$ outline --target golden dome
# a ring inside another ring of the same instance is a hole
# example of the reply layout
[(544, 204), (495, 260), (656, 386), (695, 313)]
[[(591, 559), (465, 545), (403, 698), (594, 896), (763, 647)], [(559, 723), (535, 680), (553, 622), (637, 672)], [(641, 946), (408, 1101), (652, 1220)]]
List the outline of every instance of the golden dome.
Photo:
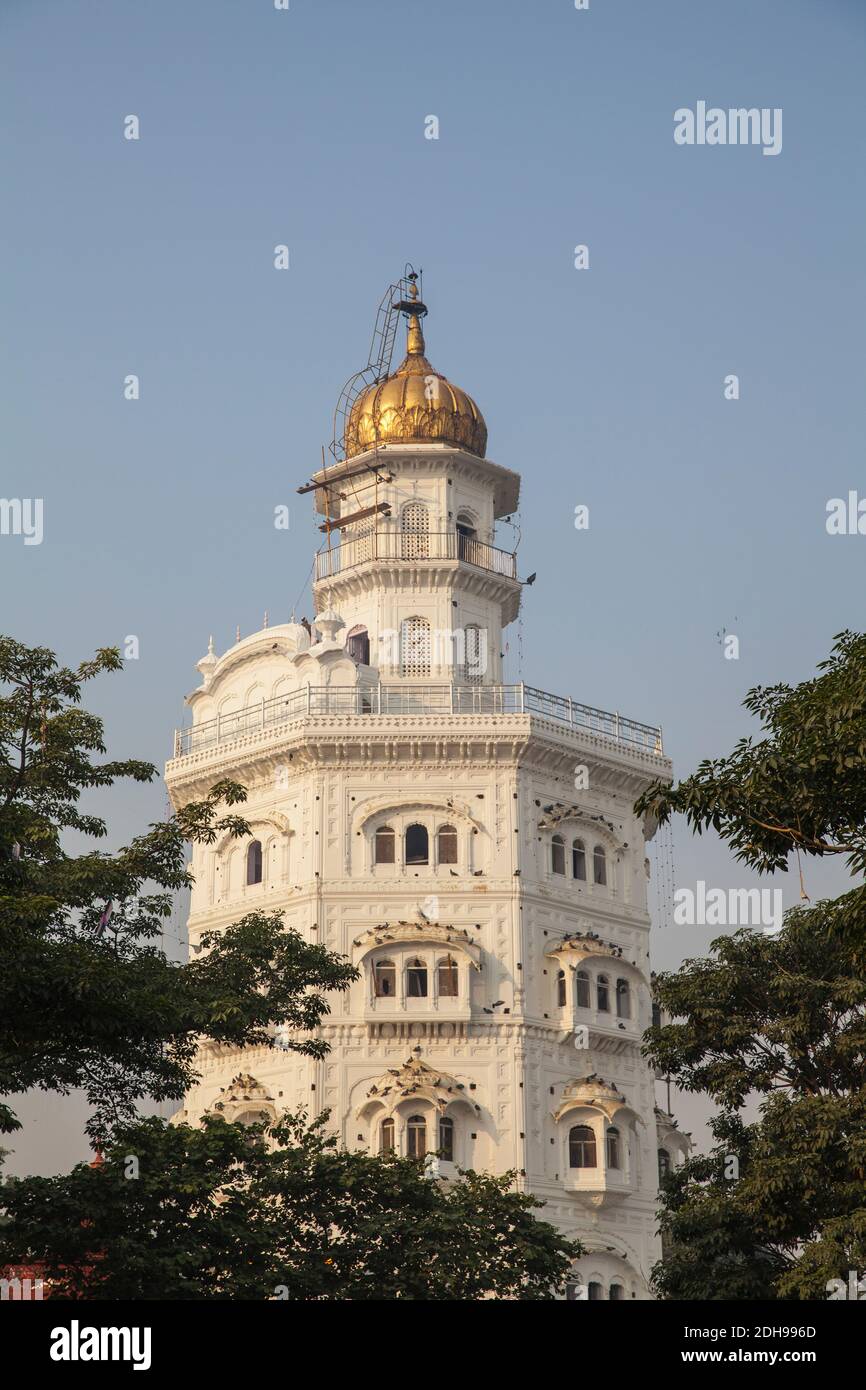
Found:
[[(378, 444), (432, 441), (449, 444), (484, 458), (487, 440), (487, 428), (483, 416), (472, 398), (431, 366), (425, 355), (425, 344), (420, 321), (425, 306), (418, 303), (418, 312), (408, 312), (407, 355), (397, 371), (383, 381), (367, 386), (352, 404), (345, 430), (345, 457), (350, 458)], [(413, 301), (418, 291), (412, 284)]]

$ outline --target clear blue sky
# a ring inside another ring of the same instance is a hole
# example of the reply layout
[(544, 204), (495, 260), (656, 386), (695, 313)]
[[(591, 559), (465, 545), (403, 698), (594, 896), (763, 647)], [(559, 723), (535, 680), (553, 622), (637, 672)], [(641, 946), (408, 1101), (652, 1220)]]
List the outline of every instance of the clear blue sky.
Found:
[[(525, 603), (522, 675), (532, 684), (662, 725), (679, 774), (728, 747), (748, 727), (738, 702), (751, 684), (805, 678), (843, 626), (862, 627), (866, 537), (828, 537), (826, 499), (866, 487), (863, 458), (864, 254), (863, 90), (866, 14), (861, 0), (592, 0), (586, 13), (566, 1), (293, 0), (287, 13), (265, 0), (74, 0), (36, 5), (4, 0), (0, 12), (3, 218), (2, 496), (44, 498), (44, 544), (0, 536), (3, 629), (74, 660), (137, 634), (142, 657), (93, 693), (115, 754), (163, 761), (210, 632), (222, 650), (235, 635), (287, 617), (306, 581), (317, 539), (310, 502), (294, 492), (316, 467), (340, 386), (365, 360), (377, 301), (408, 259), (423, 267), (430, 360), (474, 395), (488, 419), (491, 458), (523, 474), (521, 573), (539, 572)], [(673, 111), (697, 104), (783, 108), (783, 152), (771, 159), (753, 147), (677, 147)], [(749, 883), (721, 847), (676, 831), (676, 882)], [(164, 812), (164, 790), (118, 790), (105, 804), (116, 844)], [(667, 926), (656, 931), (656, 965), (701, 953), (711, 932)], [(740, 661), (725, 661), (716, 635), (723, 627), (740, 636)], [(839, 874), (810, 870), (812, 894), (839, 886)], [(292, 504), (292, 531), (273, 529), (273, 507)], [(81, 1152), (75, 1121), (55, 1167)], [(273, 270), (274, 244), (290, 245), (291, 270)], [(126, 374), (140, 375), (141, 401), (123, 400)], [(509, 676), (519, 678), (517, 627), (510, 630)], [(575, 504), (590, 505), (590, 531), (574, 531)], [(740, 375), (740, 401), (723, 399), (725, 374)], [(590, 270), (573, 269), (575, 244), (589, 244)], [(122, 139), (126, 115), (140, 117), (140, 141)], [(427, 115), (439, 116), (440, 140), (423, 138)], [(14, 1166), (27, 1167), (30, 1139), (23, 1136)]]

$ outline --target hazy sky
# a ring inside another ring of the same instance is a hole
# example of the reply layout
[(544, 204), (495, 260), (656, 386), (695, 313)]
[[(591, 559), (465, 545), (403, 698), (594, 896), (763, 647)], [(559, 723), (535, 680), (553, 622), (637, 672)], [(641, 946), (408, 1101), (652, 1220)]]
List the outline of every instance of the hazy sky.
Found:
[[(866, 487), (863, 459), (864, 257), (863, 87), (866, 17), (862, 0), (593, 0), (583, 13), (569, 0), (293, 0), (287, 13), (268, 0), (75, 0), (37, 5), (1, 0), (3, 317), (1, 495), (44, 500), (43, 544), (0, 535), (2, 629), (76, 662), (95, 648), (138, 636), (141, 658), (94, 689), (90, 704), (106, 716), (112, 755), (164, 760), (210, 633), (221, 651), (241, 632), (312, 610), (307, 581), (318, 538), (310, 500), (294, 493), (317, 466), (342, 382), (365, 362), (377, 302), (408, 260), (423, 268), (428, 357), (476, 398), (489, 423), (489, 457), (522, 474), (520, 573), (539, 572), (520, 625), (509, 629), (508, 676), (661, 725), (678, 774), (727, 749), (749, 727), (738, 703), (751, 684), (806, 678), (841, 627), (862, 627), (866, 537), (826, 534), (826, 501)], [(673, 112), (698, 104), (783, 110), (782, 152), (770, 158), (757, 146), (677, 146)], [(37, 1097), (11, 1168), (60, 1169), (85, 1152), (77, 1109)], [(693, 840), (676, 827), (676, 883), (751, 884), (715, 842)], [(102, 799), (116, 845), (165, 812), (165, 790), (158, 783)], [(654, 930), (656, 968), (703, 952), (712, 931), (663, 924)], [(807, 872), (811, 896), (839, 888), (843, 876), (820, 866)], [(718, 632), (738, 635), (740, 659), (725, 660)], [(291, 504), (291, 531), (274, 530), (273, 508)], [(289, 245), (291, 269), (274, 270), (274, 245)], [(124, 400), (124, 377), (140, 376), (141, 400)], [(574, 530), (574, 507), (590, 506), (590, 530)], [(725, 400), (724, 378), (737, 373), (741, 399)], [(123, 139), (126, 116), (140, 118), (140, 140)], [(574, 269), (575, 245), (589, 246), (589, 269)], [(439, 140), (424, 138), (428, 115), (439, 118)], [(788, 905), (798, 890), (790, 874), (780, 879)]]

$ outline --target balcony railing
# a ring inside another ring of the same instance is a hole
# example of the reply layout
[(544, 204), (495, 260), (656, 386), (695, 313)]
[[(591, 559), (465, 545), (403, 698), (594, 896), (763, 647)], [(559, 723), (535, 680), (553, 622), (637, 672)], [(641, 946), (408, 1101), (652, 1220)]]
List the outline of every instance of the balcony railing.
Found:
[(365, 563), (380, 560), (416, 561), (445, 559), (462, 561), (475, 567), (511, 579), (516, 579), (516, 555), (456, 532), (392, 531), (376, 531), (321, 551), (316, 557), (316, 580), (330, 578)]
[(478, 685), (378, 685), (367, 687), (310, 687), (262, 701), (239, 712), (227, 714), (175, 732), (174, 757), (179, 757), (315, 716), (435, 715), (492, 716), (533, 713), (574, 728), (585, 730), (633, 748), (658, 755), (663, 753), (661, 729), (520, 684), (492, 686)]

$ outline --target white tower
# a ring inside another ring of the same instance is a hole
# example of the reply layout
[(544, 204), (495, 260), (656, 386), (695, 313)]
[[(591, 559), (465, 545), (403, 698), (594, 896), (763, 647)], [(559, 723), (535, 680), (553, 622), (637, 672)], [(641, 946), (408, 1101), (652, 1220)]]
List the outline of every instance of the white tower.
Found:
[(338, 463), (315, 474), (311, 486), (327, 538), (317, 558), (313, 631), (293, 622), (265, 629), (199, 661), (202, 684), (189, 698), (193, 726), (178, 733), (165, 778), (175, 807), (204, 794), (219, 777), (244, 783), (253, 840), (195, 847), (189, 934), (193, 952), (203, 931), (227, 925), (252, 908), (277, 909), (305, 936), (351, 958), (362, 974), (321, 1025), (331, 1051), (319, 1063), (275, 1047), (238, 1051), (207, 1047), (200, 1060), (202, 1077), (181, 1114), (193, 1121), (215, 1107), (230, 1119), (254, 1119), (288, 1108), (325, 1109), (346, 1146), (436, 1154), (445, 1179), (461, 1167), (518, 1172), (520, 1183), (546, 1201), (542, 1215), (585, 1244), (572, 1289), (575, 1298), (647, 1298), (649, 1271), (661, 1252), (655, 1230), (659, 1165), (679, 1162), (687, 1144), (670, 1117), (656, 1110), (653, 1077), (639, 1050), (651, 1014), (645, 840), (654, 830), (634, 817), (633, 802), (650, 780), (670, 772), (658, 730), (522, 684), (502, 684), (502, 631), (518, 613), (521, 587), (513, 554), (496, 546), (496, 522), (516, 509), (520, 477), (485, 457), (487, 428), (475, 402), (427, 362), (414, 274), (402, 282), (399, 309), (408, 319), (407, 356), (396, 372), (368, 385), (350, 404)]

